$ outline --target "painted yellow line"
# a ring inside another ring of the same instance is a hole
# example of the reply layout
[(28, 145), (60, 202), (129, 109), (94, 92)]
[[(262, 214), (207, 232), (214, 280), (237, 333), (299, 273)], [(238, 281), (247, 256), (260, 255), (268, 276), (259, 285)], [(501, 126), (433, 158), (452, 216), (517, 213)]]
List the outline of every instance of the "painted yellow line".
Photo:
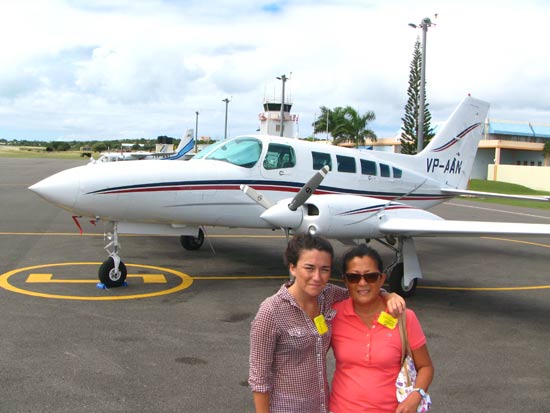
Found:
[[(172, 269), (140, 264), (126, 264), (126, 267), (147, 268), (155, 271), (159, 273), (169, 273), (182, 280), (177, 286), (164, 290), (149, 293), (111, 296), (76, 296), (68, 295), (50, 294), (27, 290), (12, 285), (9, 281), (10, 277), (26, 271), (40, 270), (44, 268), (57, 267), (84, 265), (91, 265), (98, 266), (102, 264), (98, 262), (70, 262), (68, 263), (61, 263), (32, 266), (13, 270), (0, 275), (0, 287), (13, 292), (37, 297), (73, 300), (96, 301), (102, 301), (123, 300), (145, 298), (153, 297), (171, 294), (186, 289), (193, 283), (193, 279), (186, 274)], [(116, 291), (125, 291), (120, 289)]]
[(452, 287), (430, 286), (420, 286), (420, 285), (416, 288), (423, 289), (439, 290), (470, 291), (512, 291), (533, 290), (550, 289), (550, 285), (534, 286), (527, 286), (505, 287)]
[(501, 241), (508, 242), (524, 244), (537, 246), (545, 248), (550, 248), (550, 245), (527, 241), (521, 240), (503, 238), (493, 237), (480, 237), (484, 239), (485, 239)]
[(194, 280), (236, 280), (257, 279), (287, 279), (290, 277), (288, 276), (195, 276), (191, 277)]
[[(443, 290), (470, 291), (514, 291), (529, 290), (550, 289), (550, 285), (534, 286), (499, 287), (461, 287), (427, 286), (419, 285), (416, 287), (420, 289)], [(190, 277), (194, 280), (235, 280), (258, 279), (289, 279), (288, 275), (284, 276), (209, 276), (196, 276)], [(329, 281), (333, 283), (343, 283), (343, 279), (331, 278)], [(384, 287), (388, 287), (387, 283)]]
[[(70, 284), (81, 283), (93, 283), (95, 284), (99, 281), (95, 280), (85, 279), (81, 280), (67, 279), (53, 279), (53, 274), (49, 273), (30, 273), (26, 280), (26, 283), (66, 283)], [(148, 283), (163, 284), (168, 283), (164, 274), (127, 274), (127, 278), (142, 278), (144, 283)]]

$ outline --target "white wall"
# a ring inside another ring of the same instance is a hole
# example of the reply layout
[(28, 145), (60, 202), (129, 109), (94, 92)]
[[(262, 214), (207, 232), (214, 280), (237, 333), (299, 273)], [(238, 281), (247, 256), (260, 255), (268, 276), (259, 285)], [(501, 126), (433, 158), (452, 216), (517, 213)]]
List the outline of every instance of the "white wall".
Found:
[(494, 164), (489, 164), (488, 169), (487, 179), (492, 180), (512, 183), (522, 185), (533, 189), (545, 191), (550, 191), (550, 167), (525, 166), (513, 165), (498, 165), (496, 172), (496, 179), (493, 179), (494, 175)]

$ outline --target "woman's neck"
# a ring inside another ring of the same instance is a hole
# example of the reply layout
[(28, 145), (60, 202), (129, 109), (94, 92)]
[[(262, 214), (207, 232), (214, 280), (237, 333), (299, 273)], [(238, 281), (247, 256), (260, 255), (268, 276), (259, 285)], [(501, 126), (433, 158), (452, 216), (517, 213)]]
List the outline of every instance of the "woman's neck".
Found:
[(288, 289), (289, 292), (294, 298), (300, 307), (312, 318), (319, 314), (317, 298), (304, 293), (303, 291), (296, 287), (296, 284), (292, 284)]
[(369, 303), (359, 303), (353, 302), (353, 305), (355, 313), (362, 318), (372, 318), (376, 314), (384, 310), (386, 307), (384, 300), (380, 297), (377, 297), (376, 301)]

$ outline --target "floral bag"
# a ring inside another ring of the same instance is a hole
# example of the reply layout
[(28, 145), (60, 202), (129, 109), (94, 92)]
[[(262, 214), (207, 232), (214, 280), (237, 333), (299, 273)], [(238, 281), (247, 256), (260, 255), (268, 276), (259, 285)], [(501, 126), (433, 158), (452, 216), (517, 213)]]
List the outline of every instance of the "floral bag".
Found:
[[(406, 314), (404, 311), (399, 320), (399, 327), (402, 344), (401, 369), (396, 380), (396, 395), (399, 403), (406, 399), (409, 394), (414, 391), (417, 373), (411, 353), (406, 330)], [(418, 406), (417, 413), (427, 412), (431, 407), (431, 401), (430, 396), (426, 393), (422, 398)]]

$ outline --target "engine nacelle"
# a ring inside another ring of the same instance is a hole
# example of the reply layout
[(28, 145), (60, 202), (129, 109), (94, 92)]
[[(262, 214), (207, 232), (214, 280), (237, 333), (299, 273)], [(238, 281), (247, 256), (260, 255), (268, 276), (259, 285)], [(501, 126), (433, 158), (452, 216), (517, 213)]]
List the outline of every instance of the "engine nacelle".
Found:
[(314, 195), (302, 206), (303, 216), (300, 224), (291, 228), (296, 232), (308, 232), (332, 238), (383, 238), (389, 234), (382, 233), (379, 228), (380, 224), (390, 217), (417, 219), (441, 220), (441, 218), (424, 210), (418, 209), (402, 203), (391, 201), (386, 201), (375, 198), (346, 195)]

